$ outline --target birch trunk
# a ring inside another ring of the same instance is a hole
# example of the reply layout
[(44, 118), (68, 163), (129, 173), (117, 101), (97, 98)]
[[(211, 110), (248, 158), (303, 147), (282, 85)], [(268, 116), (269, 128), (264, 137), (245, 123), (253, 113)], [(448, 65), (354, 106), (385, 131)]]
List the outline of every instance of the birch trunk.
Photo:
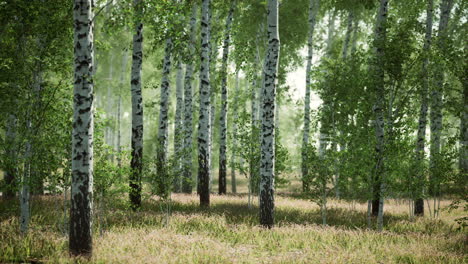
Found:
[(375, 145), (376, 155), (375, 175), (379, 180), (380, 186), (378, 186), (379, 194), (379, 200), (377, 224), (379, 232), (383, 227), (383, 211), (384, 199), (385, 179), (384, 160), (385, 156), (384, 152), (385, 142), (385, 134), (384, 127), (385, 123), (384, 116), (384, 111), (385, 89), (384, 78), (385, 74), (383, 66), (385, 62), (385, 57), (384, 49), (386, 38), (386, 22), (388, 11), (388, 0), (381, 0), (376, 20), (375, 34), (374, 38), (375, 65), (373, 65), (374, 83), (373, 83), (376, 100), (373, 109), (375, 119), (374, 123), (375, 127), (376, 147)]
[(118, 167), (120, 168), (122, 164), (121, 155), (121, 121), (122, 97), (121, 92), (122, 94), (122, 89), (125, 85), (125, 74), (127, 66), (128, 58), (127, 50), (126, 52), (125, 50), (122, 59), (122, 66), (120, 78), (120, 82), (118, 98), (118, 103), (117, 124), (117, 157)]
[(416, 182), (414, 182), (415, 189), (414, 215), (419, 216), (424, 216), (424, 210), (423, 190), (424, 182), (424, 164), (423, 166), (427, 120), (428, 104), (429, 76), (428, 71), (429, 57), (432, 38), (433, 10), (433, 0), (427, 0), (427, 9), (425, 41), (423, 46), (424, 58), (422, 68), (422, 76), (421, 103), (419, 116), (417, 136), (416, 153), (417, 169)]
[(309, 6), (308, 31), (308, 38), (307, 47), (308, 51), (306, 67), (306, 83), (305, 90), (304, 113), (304, 127), (303, 131), (302, 152), (302, 182), (303, 192), (307, 192), (309, 188), (307, 176), (309, 174), (308, 159), (307, 149), (308, 149), (310, 133), (310, 103), (311, 77), (312, 73), (311, 70), (312, 66), (313, 50), (313, 38), (315, 29), (317, 12), (318, 12), (319, 4), (320, 0), (310, 0)]
[[(432, 91), (431, 95), (430, 116), (431, 145), (430, 148), (430, 172), (429, 195), (436, 196), (440, 195), (439, 190), (440, 183), (438, 183), (440, 176), (437, 171), (439, 167), (441, 144), (441, 135), (443, 126), (442, 121), (442, 112), (443, 104), (442, 100), (443, 96), (443, 87), (445, 78), (443, 67), (440, 62), (434, 74), (435, 76), (435, 86)], [(440, 16), (437, 40), (437, 47), (441, 52), (445, 52), (446, 45), (445, 45), (447, 34), (447, 27), (450, 16), (450, 14), (453, 4), (453, 0), (443, 0), (440, 9)]]
[(160, 178), (159, 185), (158, 189), (163, 191), (164, 195), (168, 195), (168, 190), (166, 189), (170, 186), (164, 186), (165, 179), (169, 176), (167, 164), (167, 157), (168, 135), (168, 116), (170, 100), (169, 96), (170, 94), (170, 87), (169, 76), (171, 68), (172, 38), (166, 39), (165, 54), (163, 61), (163, 67), (161, 88), (160, 99), (160, 107), (158, 132), (157, 153), (157, 172)]
[(463, 102), (463, 107), (460, 120), (460, 141), (459, 166), (460, 172), (462, 176), (462, 179), (467, 179), (468, 175), (468, 81), (466, 76), (463, 81)]
[(29, 223), (30, 217), (30, 204), (29, 206), (30, 198), (30, 178), (31, 170), (32, 148), (32, 144), (31, 139), (32, 133), (31, 114), (31, 110), (26, 110), (29, 112), (27, 113), (26, 130), (27, 140), (25, 146), (23, 176), (21, 180), (21, 188), (19, 197), (20, 199), (20, 229), (21, 233), (26, 234), (28, 230)]
[(227, 77), (228, 73), (227, 71), (229, 52), (230, 40), (231, 28), (236, 2), (235, 0), (232, 0), (231, 7), (229, 11), (228, 17), (226, 19), (226, 27), (224, 43), (223, 48), (223, 53), (221, 71), (221, 102), (220, 125), (220, 145), (219, 152), (220, 150), (219, 159), (219, 194), (226, 194), (226, 190), (227, 188), (226, 184), (227, 164), (227, 158), (226, 154), (227, 150), (227, 113), (228, 109), (227, 102), (228, 95), (227, 88)]
[(192, 128), (192, 101), (193, 93), (192, 89), (193, 73), (193, 66), (192, 62), (195, 56), (196, 25), (196, 21), (198, 5), (194, 3), (192, 7), (192, 14), (190, 22), (190, 41), (188, 45), (189, 54), (190, 58), (186, 66), (184, 89), (184, 143), (183, 141), (184, 151), (183, 150), (184, 158), (182, 191), (185, 193), (192, 193), (192, 136), (193, 132)]
[(93, 109), (93, 73), (94, 56), (93, 33), (93, 21), (92, 0), (75, 0), (73, 9), (74, 21), (74, 108), (72, 139), (72, 176), (69, 241), (69, 247), (71, 255), (85, 255), (90, 256), (92, 253), (92, 223), (93, 167), (93, 134), (94, 130)]
[(237, 150), (237, 124), (236, 120), (238, 119), (238, 102), (237, 104), (239, 97), (239, 71), (237, 68), (236, 72), (235, 87), (235, 91), (233, 105), (232, 110), (234, 122), (233, 121), (232, 132), (232, 143), (231, 166), (231, 185), (232, 193), (237, 193), (236, 176), (235, 165)]
[(7, 160), (4, 178), (6, 186), (5, 190), (2, 196), (7, 199), (14, 197), (15, 195), (16, 184), (14, 183), (18, 180), (17, 169), (17, 165), (16, 156), (17, 158), (16, 144), (17, 128), (16, 130), (17, 123), (17, 119), (14, 114), (10, 114), (7, 121), (7, 129), (5, 137), (7, 145), (6, 146), (6, 153)]
[(175, 192), (181, 192), (181, 186), (182, 180), (181, 176), (182, 168), (182, 158), (183, 132), (183, 106), (184, 108), (183, 101), (183, 64), (179, 61), (177, 66), (176, 87), (176, 108), (174, 130), (174, 153), (176, 161), (175, 168), (173, 187)]
[(262, 106), (261, 110), (262, 116), (261, 143), (261, 157), (260, 176), (261, 180), (260, 187), (260, 224), (265, 227), (271, 228), (274, 224), (274, 191), (275, 143), (275, 102), (280, 44), (278, 26), (278, 10), (279, 6), (277, 0), (268, 0), (267, 22), (268, 26), (267, 32), (268, 34), (268, 45), (265, 59), (263, 76), (264, 82), (264, 86), (262, 90)]
[(142, 0), (134, 0), (135, 22), (135, 29), (133, 37), (132, 65), (131, 72), (131, 90), (132, 112), (131, 158), (130, 191), (129, 195), (132, 209), (137, 210), (141, 205), (141, 183), (143, 164), (143, 104), (141, 82), (141, 75), (143, 59), (143, 25), (141, 21), (143, 13)]
[(199, 166), (198, 171), (199, 186), (200, 192), (200, 205), (203, 207), (208, 207), (210, 203), (209, 183), (210, 179), (210, 154), (209, 150), (210, 138), (210, 87), (210, 10), (211, 0), (202, 0), (201, 37), (201, 53), (200, 76), (200, 103), (198, 131), (198, 162)]

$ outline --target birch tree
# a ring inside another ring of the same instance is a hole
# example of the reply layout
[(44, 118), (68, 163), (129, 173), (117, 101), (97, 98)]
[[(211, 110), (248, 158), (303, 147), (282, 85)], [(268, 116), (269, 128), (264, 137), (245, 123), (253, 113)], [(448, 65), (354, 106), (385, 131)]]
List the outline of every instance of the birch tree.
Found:
[(262, 104), (261, 111), (262, 115), (261, 142), (260, 191), (260, 224), (265, 227), (271, 228), (274, 224), (274, 180), (275, 152), (274, 148), (275, 144), (275, 116), (275, 99), (277, 82), (278, 66), (280, 47), (278, 15), (279, 4), (277, 0), (268, 0), (267, 23), (268, 45), (266, 53), (263, 74), (264, 85), (262, 91)]
[(210, 179), (210, 154), (209, 150), (210, 138), (210, 109), (211, 105), (210, 100), (210, 25), (210, 10), (211, 0), (202, 0), (201, 27), (201, 52), (200, 75), (200, 82), (199, 101), (200, 108), (199, 113), (198, 136), (198, 174), (200, 194), (200, 205), (203, 207), (208, 207), (210, 203), (209, 183)]
[[(430, 113), (430, 165), (429, 194), (437, 197), (439, 194), (439, 182), (438, 168), (440, 167), (441, 143), (441, 136), (443, 125), (442, 121), (443, 95), (443, 88), (445, 77), (442, 62), (438, 62), (434, 75), (435, 81), (435, 86), (431, 92)], [(445, 53), (447, 33), (447, 27), (449, 20), (451, 11), (453, 4), (453, 0), (442, 0), (440, 8), (440, 16), (438, 28), (437, 42), (436, 44), (440, 54)]]
[(181, 161), (182, 161), (181, 157), (183, 140), (183, 121), (182, 117), (183, 113), (183, 100), (183, 64), (179, 61), (177, 65), (176, 86), (176, 109), (174, 127), (174, 153), (176, 161), (174, 171), (175, 169), (174, 177), (173, 188), (175, 192), (181, 192), (181, 176), (180, 176), (182, 165)]
[(219, 152), (220, 150), (219, 159), (219, 194), (226, 194), (226, 190), (227, 158), (226, 151), (227, 153), (227, 100), (228, 96), (227, 89), (227, 77), (228, 73), (227, 70), (229, 53), (230, 39), (231, 29), (235, 6), (236, 4), (236, 0), (231, 0), (231, 6), (226, 21), (225, 40), (224, 38), (223, 51), (222, 64), (220, 73), (221, 75), (221, 103), (220, 126), (220, 145)]
[(307, 46), (308, 52), (306, 66), (306, 83), (305, 90), (304, 113), (304, 124), (302, 146), (302, 175), (303, 179), (302, 183), (304, 192), (308, 190), (307, 176), (309, 172), (308, 160), (307, 155), (307, 147), (309, 143), (310, 131), (310, 102), (311, 78), (311, 74), (313, 51), (313, 39), (315, 28), (316, 21), (316, 17), (318, 12), (320, 0), (310, 0), (309, 5), (308, 30), (308, 37)]
[(230, 163), (231, 169), (231, 190), (233, 194), (237, 193), (236, 169), (235, 167), (237, 151), (237, 123), (234, 121), (238, 119), (238, 107), (239, 91), (240, 93), (239, 86), (239, 69), (236, 69), (235, 82), (235, 88), (232, 106), (232, 111), (234, 120), (232, 128), (232, 140), (231, 159)]
[(141, 183), (143, 164), (143, 104), (141, 82), (141, 75), (143, 59), (143, 24), (141, 21), (143, 13), (142, 4), (142, 0), (134, 0), (134, 10), (135, 14), (133, 42), (131, 77), (131, 90), (132, 112), (131, 158), (130, 191), (130, 198), (131, 206), (133, 210), (140, 208), (141, 204)]
[(384, 81), (385, 73), (384, 69), (385, 57), (386, 26), (388, 10), (388, 0), (380, 0), (380, 3), (376, 19), (376, 23), (374, 35), (374, 64), (372, 68), (373, 87), (375, 95), (375, 101), (373, 107), (376, 143), (375, 148), (376, 154), (375, 177), (379, 179), (379, 197), (378, 216), (377, 223), (379, 232), (383, 227), (383, 212), (384, 200), (385, 178), (384, 160), (385, 156), (384, 152), (385, 142), (385, 135), (384, 126), (385, 122), (384, 117), (385, 91), (385, 85)]
[(156, 160), (157, 167), (157, 171), (159, 179), (157, 188), (164, 196), (168, 195), (167, 185), (166, 187), (165, 181), (169, 176), (167, 164), (167, 160), (168, 154), (167, 155), (168, 137), (168, 119), (170, 100), (169, 96), (170, 94), (170, 87), (169, 76), (171, 68), (172, 40), (169, 36), (166, 40), (163, 62), (163, 66), (161, 86), (160, 95), (160, 106), (158, 126), (157, 153), (157, 162)]
[(185, 193), (192, 193), (192, 135), (193, 134), (192, 127), (192, 99), (193, 93), (192, 89), (193, 73), (193, 60), (195, 56), (196, 25), (198, 5), (194, 2), (192, 5), (192, 13), (190, 21), (190, 40), (188, 46), (189, 60), (187, 61), (184, 82), (184, 139), (183, 146), (184, 148), (183, 153), (184, 155), (183, 160), (184, 164), (183, 169), (183, 176), (182, 191)]
[(424, 46), (423, 45), (424, 59), (422, 65), (421, 101), (421, 105), (419, 113), (418, 129), (417, 134), (416, 155), (417, 167), (418, 171), (416, 177), (415, 187), (418, 189), (415, 192), (414, 211), (414, 215), (418, 215), (420, 216), (424, 215), (423, 185), (424, 179), (424, 174), (423, 165), (426, 134), (427, 118), (428, 106), (429, 76), (428, 69), (429, 59), (432, 37), (433, 13), (433, 0), (427, 0), (426, 21), (426, 28)]
[(74, 25), (74, 105), (72, 140), (72, 178), (69, 239), (69, 247), (71, 255), (92, 255), (92, 210), (93, 178), (93, 132), (94, 128), (93, 115), (93, 73), (94, 55), (93, 32), (93, 2), (90, 0), (75, 0), (73, 9)]

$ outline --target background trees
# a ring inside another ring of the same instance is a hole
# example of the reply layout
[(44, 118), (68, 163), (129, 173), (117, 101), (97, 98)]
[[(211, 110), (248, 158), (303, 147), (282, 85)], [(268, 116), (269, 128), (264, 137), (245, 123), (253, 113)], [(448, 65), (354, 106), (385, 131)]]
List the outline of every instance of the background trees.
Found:
[[(379, 1), (308, 0), (260, 1), (97, 1), (94, 7), (87, 1), (76, 1), (74, 9), (68, 1), (52, 6), (39, 1), (28, 3), (16, 0), (0, 3), (0, 43), (0, 102), (2, 196), (11, 199), (17, 194), (21, 197), (21, 231), (26, 234), (30, 219), (31, 195), (60, 194), (72, 199), (70, 219), (70, 248), (76, 254), (91, 253), (91, 219), (99, 220), (109, 193), (129, 193), (131, 209), (140, 209), (143, 201), (156, 196), (168, 202), (172, 191), (190, 193), (197, 187), (201, 205), (208, 206), (211, 193), (240, 192), (235, 183), (248, 181), (248, 207), (256, 206), (252, 196), (259, 195), (260, 223), (268, 228), (274, 225), (274, 184), (291, 184), (291, 191), (320, 204), (322, 224), (327, 224), (327, 200), (331, 197), (368, 203), (368, 224), (373, 228), (373, 217), (378, 217), (377, 228), (383, 230), (383, 203), (386, 198), (407, 199), (411, 217), (424, 215), (424, 199), (437, 198), (425, 208), (432, 218), (440, 213), (439, 199), (446, 194), (466, 201), (467, 98), (465, 53), (466, 45), (466, 3), (457, 0)], [(92, 168), (93, 139), (95, 148), (95, 174)], [(90, 216), (93, 206), (98, 216)], [(126, 63), (131, 50), (131, 63)]]

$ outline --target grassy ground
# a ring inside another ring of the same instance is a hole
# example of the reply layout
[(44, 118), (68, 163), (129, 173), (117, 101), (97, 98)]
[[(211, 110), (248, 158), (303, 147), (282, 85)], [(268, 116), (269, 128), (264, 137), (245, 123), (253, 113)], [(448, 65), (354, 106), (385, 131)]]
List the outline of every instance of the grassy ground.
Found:
[[(258, 201), (255, 197), (253, 208), (247, 208), (247, 195), (212, 196), (212, 206), (208, 209), (199, 208), (197, 195), (174, 194), (171, 217), (167, 219), (156, 199), (146, 199), (140, 212), (132, 213), (126, 208), (125, 197), (107, 202), (105, 213), (100, 211), (101, 219), (95, 221), (94, 254), (90, 262), (97, 263), (468, 263), (468, 232), (458, 229), (453, 220), (463, 215), (462, 211), (442, 212), (439, 220), (424, 218), (410, 221), (407, 216), (408, 205), (396, 200), (387, 201), (385, 208), (385, 232), (379, 233), (366, 229), (366, 205), (334, 200), (330, 201), (328, 214), (329, 226), (323, 228), (318, 206), (309, 201), (285, 195), (278, 196), (276, 200), (276, 227), (271, 230), (266, 230), (258, 226)], [(67, 238), (63, 231), (63, 201), (62, 197), (45, 196), (35, 197), (32, 203), (32, 216), (30, 232), (26, 237), (18, 233), (18, 207), (16, 199), (9, 202), (0, 201), (0, 262), (88, 262), (69, 258), (67, 252)], [(448, 205), (450, 201), (442, 201), (442, 207)]]

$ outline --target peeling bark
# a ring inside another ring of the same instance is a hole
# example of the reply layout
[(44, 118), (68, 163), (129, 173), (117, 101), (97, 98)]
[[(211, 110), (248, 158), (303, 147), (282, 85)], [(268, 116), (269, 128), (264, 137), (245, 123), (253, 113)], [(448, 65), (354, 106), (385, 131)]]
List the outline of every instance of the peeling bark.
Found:
[(94, 130), (93, 109), (93, 103), (94, 99), (93, 92), (93, 73), (94, 55), (93, 32), (93, 21), (92, 0), (75, 0), (73, 9), (74, 21), (74, 103), (73, 132), (72, 130), (72, 178), (71, 197), (70, 220), (69, 247), (71, 255), (85, 255), (90, 256), (92, 253), (92, 220), (93, 186), (93, 134)]
[(143, 122), (143, 105), (141, 81), (141, 75), (143, 59), (143, 25), (141, 21), (143, 13), (142, 0), (134, 0), (135, 22), (135, 29), (133, 37), (132, 65), (131, 72), (131, 90), (132, 112), (131, 158), (130, 191), (129, 195), (132, 209), (137, 210), (141, 205), (141, 184), (143, 165)]
[(227, 113), (228, 109), (227, 102), (228, 95), (227, 88), (227, 71), (229, 52), (231, 28), (236, 2), (235, 0), (232, 0), (231, 8), (230, 8), (228, 16), (226, 19), (226, 25), (225, 38), (223, 48), (223, 53), (221, 71), (221, 102), (220, 125), (220, 134), (219, 175), (219, 194), (226, 194), (226, 190), (227, 188), (226, 184), (227, 164), (227, 154), (226, 156), (227, 148)]
[[(185, 193), (192, 193), (192, 136), (193, 132), (192, 119), (192, 112), (193, 104), (192, 100), (193, 94), (192, 88), (193, 74), (193, 66), (192, 61), (188, 61), (186, 67), (184, 89), (184, 159), (182, 190)], [(190, 22), (190, 41), (188, 45), (189, 53), (191, 59), (194, 59), (195, 55), (196, 27), (196, 21), (198, 5), (194, 3), (192, 7), (192, 14)]]
[(274, 224), (274, 179), (275, 157), (275, 101), (277, 81), (279, 54), (280, 56), (280, 47), (278, 15), (278, 11), (279, 5), (277, 0), (268, 0), (267, 22), (268, 44), (265, 60), (263, 75), (264, 85), (262, 91), (262, 104), (261, 111), (262, 115), (261, 136), (261, 156), (260, 177), (261, 181), (260, 186), (260, 224), (265, 227), (271, 228)]
[(210, 171), (210, 109), (211, 105), (210, 94), (210, 27), (211, 20), (210, 15), (210, 10), (211, 0), (202, 0), (201, 37), (201, 52), (200, 75), (200, 92), (199, 96), (200, 102), (198, 132), (198, 162), (199, 166), (198, 171), (200, 203), (201, 207), (208, 207), (210, 204), (210, 194), (209, 185), (211, 172)]

